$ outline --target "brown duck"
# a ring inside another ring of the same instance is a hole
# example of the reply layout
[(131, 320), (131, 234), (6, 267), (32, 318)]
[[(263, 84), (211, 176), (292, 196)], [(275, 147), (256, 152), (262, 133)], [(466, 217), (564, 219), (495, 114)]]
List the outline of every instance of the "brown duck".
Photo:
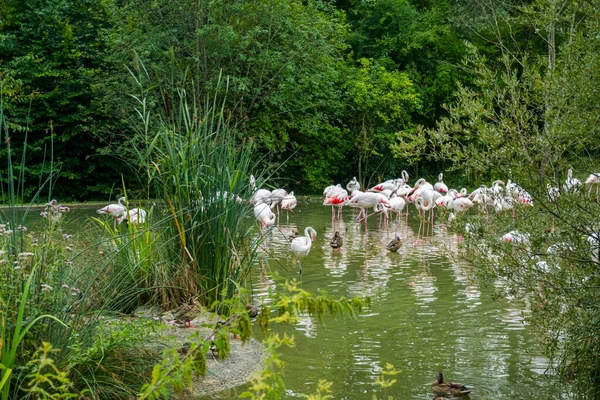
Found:
[(176, 308), (167, 312), (163, 316), (163, 318), (174, 325), (181, 327), (186, 326), (191, 328), (191, 321), (199, 314), (201, 310), (201, 306), (198, 300), (192, 297), (190, 300), (182, 304)]
[(245, 307), (245, 308), (247, 311), (250, 318), (255, 318), (258, 316), (259, 310), (257, 306), (249, 304), (248, 303)]
[(300, 236), (299, 232), (297, 228), (293, 228), (293, 229), (290, 236), (289, 237), (290, 239), (294, 239)]
[(393, 240), (386, 246), (387, 250), (391, 251), (392, 252), (396, 252), (401, 248), (402, 244), (402, 243), (398, 235), (395, 236), (397, 237)]
[(472, 391), (462, 384), (449, 382), (444, 382), (442, 371), (437, 373), (437, 378), (431, 385), (431, 390), (434, 394), (439, 395), (451, 395), (455, 397), (466, 396)]
[(331, 240), (330, 242), (330, 246), (334, 249), (338, 249), (342, 247), (343, 243), (343, 239), (340, 234), (339, 231), (336, 231), (334, 236)]

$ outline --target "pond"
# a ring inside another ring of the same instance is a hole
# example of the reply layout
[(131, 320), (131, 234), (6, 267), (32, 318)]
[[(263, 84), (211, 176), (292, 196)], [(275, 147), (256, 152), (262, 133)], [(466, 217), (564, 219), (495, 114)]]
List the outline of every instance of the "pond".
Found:
[[(324, 324), (303, 316), (293, 330), (296, 347), (283, 349), (282, 359), (286, 362), (283, 373), (289, 399), (316, 392), (317, 382), (322, 379), (333, 382), (332, 395), (334, 399), (371, 399), (374, 394), (380, 399), (392, 396), (397, 399), (432, 399), (430, 385), (438, 371), (443, 371), (446, 379), (472, 385), (471, 399), (545, 399), (568, 398), (568, 391), (546, 372), (547, 360), (541, 357), (534, 331), (524, 324), (524, 318), (529, 312), (528, 304), (516, 298), (494, 298), (493, 289), (480, 287), (468, 277), (466, 265), (450, 261), (448, 253), (457, 250), (458, 238), (446, 228), (442, 217), (423, 239), (416, 241), (420, 223), (411, 205), (408, 225), (404, 219), (390, 223), (388, 228), (379, 226), (378, 216), (369, 217), (368, 232), (355, 221), (356, 213), (345, 208), (339, 228), (345, 243), (340, 250), (334, 250), (328, 245), (335, 232), (331, 217), (331, 208), (322, 206), (319, 199), (302, 199), (291, 214), (281, 214), (281, 222), (268, 233), (265, 252), (256, 269), (253, 288), (256, 303), (265, 298), (275, 272), (288, 279), (297, 278), (304, 289), (314, 292), (322, 288), (334, 297), (371, 296), (372, 305), (355, 319), (348, 317), (327, 318)], [(301, 277), (289, 247), (288, 236), (296, 226), (302, 235), (306, 226), (312, 226), (318, 234), (309, 255), (302, 260), (303, 271)], [(388, 362), (402, 372), (394, 377), (398, 382), (384, 391), (375, 382)], [(391, 253), (385, 248), (398, 233), (404, 244), (398, 253)], [(235, 391), (212, 398), (232, 398), (244, 388)]]
[[(287, 390), (286, 398), (298, 398), (315, 392), (319, 379), (332, 382), (332, 399), (382, 399), (392, 396), (396, 399), (431, 399), (430, 386), (438, 370), (443, 372), (446, 379), (463, 383), (473, 387), (469, 399), (545, 399), (570, 398), (568, 390), (546, 371), (547, 360), (541, 356), (534, 332), (523, 321), (530, 311), (527, 302), (516, 298), (495, 298), (493, 289), (481, 287), (469, 278), (467, 265), (451, 261), (448, 255), (456, 250), (460, 239), (444, 225), (444, 218), (440, 218), (424, 237), (418, 241), (419, 222), (411, 205), (408, 223), (402, 218), (382, 227), (376, 214), (369, 219), (368, 231), (355, 221), (356, 213), (346, 208), (342, 220), (335, 228), (331, 216), (331, 208), (322, 206), (320, 199), (302, 198), (289, 216), (282, 212), (281, 221), (268, 232), (264, 250), (255, 267), (252, 288), (255, 304), (267, 300), (267, 291), (274, 286), (273, 277), (276, 273), (288, 279), (297, 278), (304, 289), (314, 292), (321, 288), (334, 297), (371, 297), (371, 306), (355, 318), (345, 317), (327, 318), (324, 324), (303, 316), (293, 330), (296, 347), (282, 349), (283, 375)], [(296, 227), (302, 234), (306, 226), (312, 226), (318, 233), (309, 255), (302, 260), (303, 272), (299, 274), (296, 262), (289, 249), (289, 234)], [(69, 219), (74, 228), (91, 234), (98, 229), (89, 221), (97, 206), (74, 209)], [(393, 378), (398, 380), (391, 388), (381, 389), (376, 382), (388, 362), (401, 372)], [(328, 244), (337, 229), (345, 240), (342, 248), (334, 251)], [(404, 244), (397, 253), (390, 253), (385, 246), (398, 234)], [(242, 387), (209, 397), (216, 400), (234, 398), (246, 388)], [(257, 327), (256, 338), (262, 339)]]

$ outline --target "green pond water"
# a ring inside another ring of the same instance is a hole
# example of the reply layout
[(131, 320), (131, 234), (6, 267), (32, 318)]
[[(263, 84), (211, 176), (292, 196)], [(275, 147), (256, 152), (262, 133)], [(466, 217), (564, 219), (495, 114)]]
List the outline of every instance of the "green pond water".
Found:
[[(371, 296), (371, 306), (355, 318), (345, 317), (327, 318), (324, 324), (304, 316), (287, 332), (294, 335), (296, 347), (282, 349), (282, 358), (286, 363), (282, 373), (287, 388), (285, 398), (298, 398), (316, 391), (317, 382), (323, 379), (333, 383), (332, 399), (386, 399), (391, 396), (396, 399), (434, 399), (429, 387), (437, 371), (442, 371), (448, 380), (464, 383), (472, 387), (471, 399), (571, 399), (568, 390), (546, 371), (548, 363), (540, 354), (534, 331), (524, 323), (524, 317), (530, 312), (528, 302), (515, 298), (494, 298), (492, 288), (480, 287), (469, 278), (467, 265), (450, 261), (448, 255), (457, 250), (458, 238), (444, 225), (444, 218), (440, 218), (425, 238), (417, 241), (419, 226), (415, 210), (411, 205), (408, 224), (403, 220), (380, 227), (377, 215), (370, 217), (368, 232), (355, 221), (356, 213), (345, 207), (342, 222), (334, 228), (330, 207), (321, 206), (321, 199), (300, 199), (297, 208), (288, 216), (282, 212), (280, 223), (267, 234), (265, 249), (254, 268), (252, 290), (255, 304), (268, 300), (267, 291), (274, 287), (273, 274), (301, 280), (301, 286), (308, 291), (325, 290), (334, 297)], [(288, 237), (294, 227), (302, 233), (307, 226), (312, 226), (318, 234), (309, 255), (302, 260), (303, 274), (299, 275), (296, 262), (290, 252)], [(97, 207), (74, 208), (68, 219), (73, 229), (85, 230), (91, 237), (97, 229), (89, 219)], [(385, 391), (375, 383), (386, 363), (393, 364), (401, 373), (393, 377), (398, 381)], [(385, 247), (397, 233), (405, 243), (398, 253), (389, 253)], [(341, 250), (332, 250), (328, 244), (338, 228), (345, 242)], [(236, 398), (246, 387), (239, 388), (207, 397), (211, 399)], [(257, 326), (255, 338), (263, 339)], [(37, 219), (38, 212), (33, 211), (30, 217)]]
[[(528, 302), (514, 298), (494, 298), (492, 288), (482, 288), (468, 277), (466, 265), (450, 261), (448, 255), (457, 249), (458, 237), (447, 230), (442, 217), (424, 239), (416, 241), (419, 228), (415, 208), (411, 205), (408, 225), (404, 220), (380, 227), (377, 215), (370, 217), (368, 233), (355, 221), (356, 213), (346, 207), (339, 229), (345, 242), (340, 250), (333, 251), (328, 244), (335, 232), (331, 217), (331, 208), (322, 206), (319, 199), (301, 200), (289, 217), (283, 213), (279, 224), (268, 234), (265, 253), (256, 267), (253, 286), (255, 303), (266, 299), (268, 288), (273, 287), (272, 273), (276, 272), (284, 277), (301, 279), (302, 287), (309, 291), (324, 289), (334, 297), (371, 296), (371, 306), (356, 318), (338, 317), (321, 322), (303, 316), (297, 325), (286, 332), (294, 334), (296, 347), (283, 349), (282, 359), (286, 362), (283, 372), (287, 398), (301, 398), (316, 391), (317, 382), (322, 379), (333, 382), (332, 395), (334, 399), (385, 399), (389, 396), (399, 399), (433, 399), (429, 388), (437, 371), (443, 371), (446, 379), (467, 384), (473, 388), (470, 399), (551, 399), (569, 398), (568, 391), (546, 372), (547, 360), (541, 356), (534, 331), (523, 322), (529, 311)], [(309, 255), (302, 260), (303, 272), (300, 278), (287, 238), (295, 226), (302, 234), (306, 226), (312, 226), (318, 234)], [(384, 391), (375, 382), (387, 362), (402, 372), (395, 376), (396, 384)], [(398, 233), (404, 243), (399, 253), (388, 253), (386, 245)], [(232, 398), (244, 388), (238, 389), (211, 398)]]

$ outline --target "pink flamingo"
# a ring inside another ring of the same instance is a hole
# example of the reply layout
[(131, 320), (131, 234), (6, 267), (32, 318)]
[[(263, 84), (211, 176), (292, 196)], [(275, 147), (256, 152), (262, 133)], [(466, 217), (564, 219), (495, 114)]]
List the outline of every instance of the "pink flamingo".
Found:
[[(385, 206), (389, 206), (389, 201), (383, 197), (378, 194), (374, 193), (367, 192), (365, 193), (360, 193), (352, 197), (347, 203), (349, 206), (361, 208), (361, 211), (357, 217), (356, 222), (361, 222), (363, 219), (365, 222), (365, 229), (368, 230), (368, 217), (371, 215), (367, 215), (366, 210), (372, 208), (376, 211), (382, 212), (386, 211)], [(383, 208), (376, 208), (380, 202), (383, 206)], [(363, 218), (360, 217), (363, 215)]]
[(434, 186), (434, 190), (439, 192), (442, 193), (446, 193), (448, 192), (448, 188), (446, 184), (443, 181), (443, 173), (440, 173), (438, 176), (438, 182), (436, 182)]
[(588, 185), (589, 185), (588, 196), (591, 196), (592, 186), (596, 186), (596, 199), (598, 202), (598, 195), (600, 180), (600, 173), (593, 173), (588, 176), (584, 183)]
[(113, 217), (113, 226), (116, 231), (117, 219), (122, 218), (125, 214), (126, 210), (126, 206), (121, 201), (125, 201), (125, 197), (118, 198), (118, 204), (110, 204), (102, 208), (97, 210), (97, 213), (100, 214), (109, 215)]

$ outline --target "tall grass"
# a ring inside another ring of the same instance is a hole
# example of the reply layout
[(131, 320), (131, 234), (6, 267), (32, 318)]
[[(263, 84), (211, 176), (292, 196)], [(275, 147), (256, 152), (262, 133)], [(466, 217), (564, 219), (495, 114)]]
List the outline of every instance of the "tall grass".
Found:
[[(27, 207), (23, 207), (25, 158), (21, 156), (20, 165), (13, 166), (14, 153), (11, 147), (10, 133), (2, 102), (2, 80), (0, 80), (0, 152), (3, 156), (1, 194), (7, 205), (0, 213), (0, 399), (34, 398), (37, 390), (54, 391), (50, 384), (34, 383), (39, 386), (32, 389), (30, 376), (35, 370), (36, 349), (44, 342), (50, 342), (57, 352), (52, 352), (57, 373), (73, 383), (72, 388), (76, 398), (88, 388), (98, 398), (133, 398), (150, 375), (157, 352), (140, 347), (139, 338), (151, 335), (153, 321), (144, 324), (130, 323), (116, 327), (113, 310), (122, 310), (121, 304), (134, 304), (138, 299), (128, 280), (121, 278), (125, 273), (115, 265), (115, 256), (103, 257), (97, 244), (78, 250), (79, 244), (64, 227), (67, 209), (54, 200), (47, 203), (39, 219), (38, 227), (33, 229), (28, 215), (43, 190), (51, 198), (50, 182), (57, 177), (52, 165), (48, 174), (39, 178), (40, 184)], [(138, 252), (140, 260), (145, 259), (145, 255)]]
[[(150, 78), (144, 69), (137, 79), (144, 95), (137, 97), (138, 132), (145, 140), (137, 148), (140, 164), (146, 166), (151, 189), (158, 200), (158, 213), (169, 217), (165, 226), (170, 262), (177, 264), (178, 274), (168, 282), (180, 290), (173, 299), (176, 303), (195, 295), (206, 305), (233, 297), (248, 276), (258, 243), (249, 239), (251, 226), (245, 219), (252, 211), (248, 204), (240, 199), (251, 197), (248, 179), (253, 163), (250, 144), (239, 139), (234, 129), (230, 126), (224, 105), (224, 94), (201, 100), (191, 97), (182, 89), (176, 90), (178, 102), (169, 105), (170, 115), (164, 115), (161, 108), (151, 109), (142, 82)], [(226, 84), (221, 82), (216, 88), (226, 94)]]

